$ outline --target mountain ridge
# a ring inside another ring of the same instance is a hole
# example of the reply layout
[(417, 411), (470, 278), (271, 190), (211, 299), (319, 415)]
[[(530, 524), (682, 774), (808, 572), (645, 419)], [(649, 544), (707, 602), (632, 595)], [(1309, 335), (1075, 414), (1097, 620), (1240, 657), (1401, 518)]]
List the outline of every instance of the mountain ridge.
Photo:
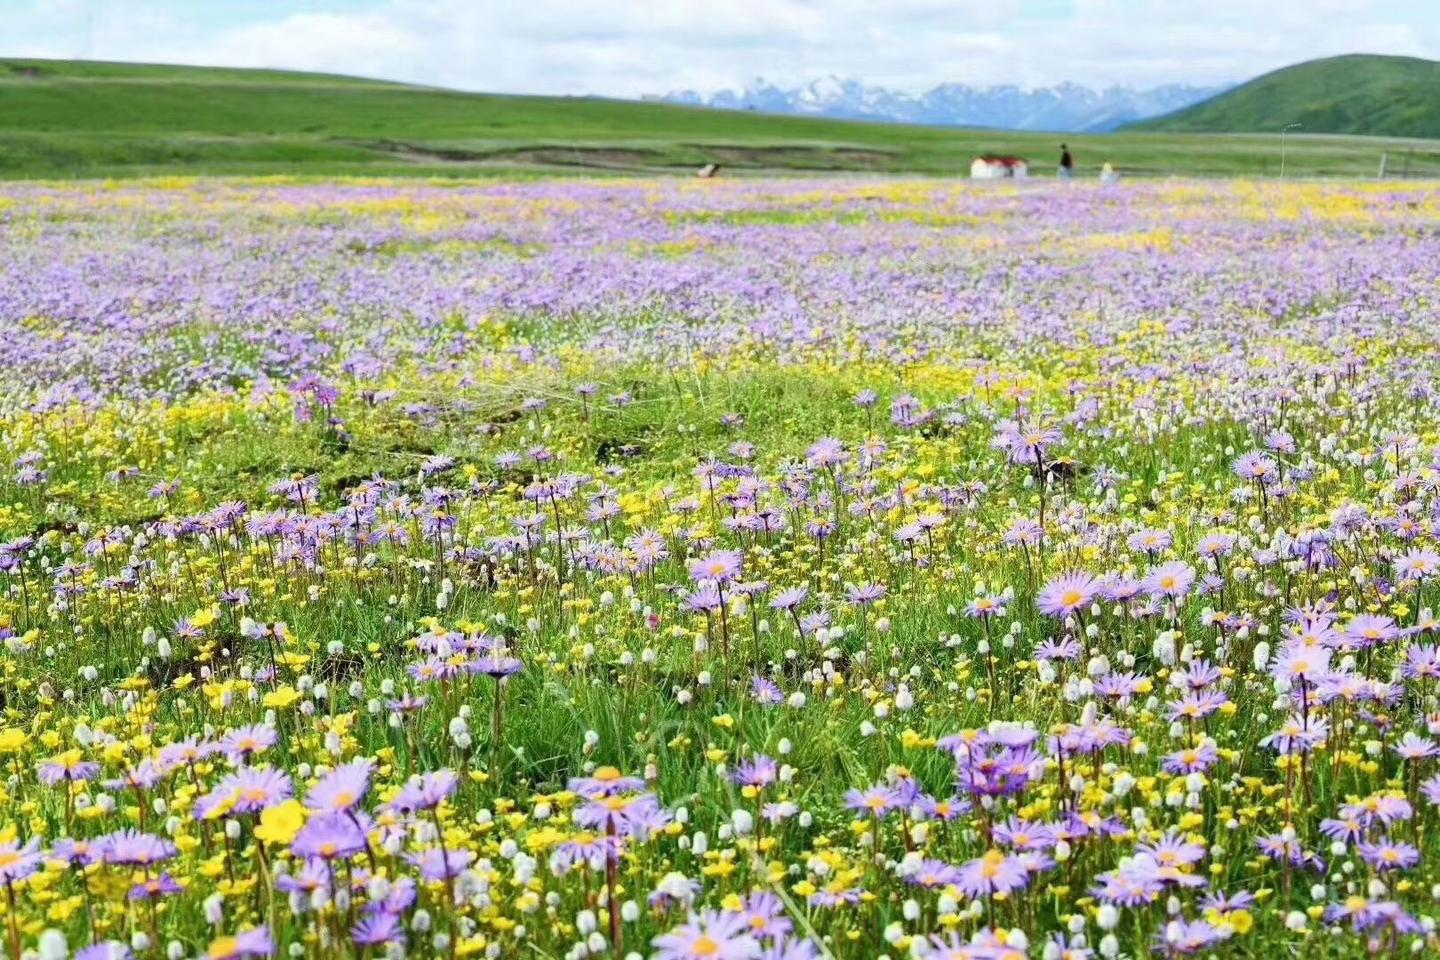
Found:
[(1168, 83), (1147, 89), (1115, 85), (1098, 89), (1071, 82), (1036, 88), (1007, 84), (978, 87), (956, 82), (939, 84), (920, 94), (911, 94), (830, 74), (788, 90), (758, 78), (742, 90), (722, 90), (708, 95), (685, 89), (643, 99), (684, 105), (778, 114), (930, 125), (1049, 132), (1109, 132), (1141, 120), (1182, 109), (1232, 89), (1230, 84), (1207, 86)]
[(1215, 97), (1168, 114), (1132, 123), (1127, 130), (1186, 133), (1227, 133), (1274, 132), (1293, 125), (1296, 133), (1350, 134), (1440, 138), (1440, 61), (1378, 54), (1349, 54), (1301, 62), (1263, 74)]

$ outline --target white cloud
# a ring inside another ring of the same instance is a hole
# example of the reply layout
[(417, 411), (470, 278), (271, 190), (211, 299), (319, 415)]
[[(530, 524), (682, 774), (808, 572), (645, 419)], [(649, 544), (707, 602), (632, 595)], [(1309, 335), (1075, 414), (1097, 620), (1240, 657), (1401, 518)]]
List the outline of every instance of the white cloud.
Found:
[(328, 72), (365, 72), (364, 64), (420, 62), (428, 48), (427, 39), (393, 16), (367, 11), (351, 14), (319, 13), (297, 13), (276, 21), (248, 24), (222, 31), (189, 54), (206, 62), (221, 65), (303, 68)]
[(1043, 84), (1069, 80), (1090, 85), (1233, 81), (1310, 57), (1357, 51), (1440, 56), (1440, 19), (1422, 12), (1429, 0), (1016, 0), (1012, 4), (951, 0), (471, 0), (313, 0), (286, 8), (279, 0), (260, 3), (252, 17), (215, 21), (215, 4), (174, 0), (38, 0), (12, 20), (4, 52), (325, 70), (480, 90), (632, 96), (687, 87), (707, 90), (744, 84), (756, 77), (795, 84), (830, 73), (915, 91), (942, 82)]

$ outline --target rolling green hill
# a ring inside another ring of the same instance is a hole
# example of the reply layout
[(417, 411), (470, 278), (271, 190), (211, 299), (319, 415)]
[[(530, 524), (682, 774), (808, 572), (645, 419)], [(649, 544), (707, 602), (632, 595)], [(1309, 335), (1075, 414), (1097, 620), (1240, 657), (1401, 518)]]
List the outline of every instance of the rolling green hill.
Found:
[[(840, 171), (964, 175), (976, 153), (997, 152), (1027, 156), (1035, 173), (1050, 174), (1058, 155), (1058, 135), (836, 121), (590, 98), (488, 95), (312, 73), (86, 62), (0, 59), (0, 178), (61, 178), (177, 174), (397, 175), (458, 176), (509, 174), (688, 172), (706, 162), (720, 162), (730, 171)], [(1084, 176), (1108, 160), (1127, 175), (1275, 175), (1281, 154), (1274, 136), (1126, 133), (1067, 137)], [(1337, 137), (1294, 137), (1286, 168), (1291, 175), (1372, 176), (1381, 150), (1408, 151), (1416, 174), (1440, 174), (1440, 142)]]
[(1356, 54), (1308, 61), (1268, 73), (1216, 97), (1180, 111), (1133, 125), (1132, 130), (1202, 133), (1274, 132), (1291, 123), (1301, 123), (1300, 130), (1317, 133), (1440, 138), (1440, 62), (1406, 57)]

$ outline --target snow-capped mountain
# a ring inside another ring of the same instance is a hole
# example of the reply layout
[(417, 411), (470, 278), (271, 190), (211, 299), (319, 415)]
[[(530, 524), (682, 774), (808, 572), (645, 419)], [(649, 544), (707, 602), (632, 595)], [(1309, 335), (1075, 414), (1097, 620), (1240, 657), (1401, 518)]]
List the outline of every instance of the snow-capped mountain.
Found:
[(1169, 84), (1148, 89), (1113, 87), (1097, 90), (1073, 83), (1030, 89), (1007, 85), (978, 88), (959, 83), (945, 83), (916, 96), (829, 75), (798, 88), (784, 89), (759, 78), (742, 91), (724, 90), (708, 95), (689, 90), (671, 92), (653, 99), (712, 108), (923, 124), (969, 126), (1041, 131), (1102, 132), (1187, 107), (1229, 89), (1229, 85), (1200, 87), (1183, 84)]

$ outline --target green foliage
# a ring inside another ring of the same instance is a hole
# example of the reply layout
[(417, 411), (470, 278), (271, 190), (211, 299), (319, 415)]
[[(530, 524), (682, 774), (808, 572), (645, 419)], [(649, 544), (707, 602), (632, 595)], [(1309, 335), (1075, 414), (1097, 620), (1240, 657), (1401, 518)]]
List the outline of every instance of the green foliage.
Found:
[[(1026, 155), (1034, 174), (1048, 175), (1058, 155), (1058, 135), (824, 120), (591, 98), (475, 94), (329, 75), (275, 71), (34, 60), (0, 60), (0, 99), (5, 103), (5, 123), (0, 135), (0, 178), (81, 178), (181, 174), (274, 174), (319, 178), (339, 174), (442, 177), (687, 172), (707, 162), (720, 162), (724, 172), (745, 171), (930, 173), (968, 176), (969, 161), (982, 152)], [(1067, 135), (1083, 176), (1109, 161), (1125, 175), (1276, 175), (1281, 163), (1274, 137), (1125, 132), (1105, 135)], [(1297, 176), (1366, 176), (1374, 174), (1381, 151), (1415, 151), (1410, 174), (1440, 171), (1440, 148), (1425, 142), (1305, 136), (1294, 138), (1287, 160), (1287, 173)], [(1438, 135), (1435, 109), (1396, 86), (1392, 113), (1407, 124), (1396, 132)], [(1262, 124), (1231, 129), (1270, 129)]]
[(1308, 61), (1268, 73), (1224, 94), (1172, 114), (1133, 125), (1134, 130), (1199, 133), (1274, 132), (1288, 124), (1297, 123), (1308, 133), (1377, 135), (1418, 138), (1440, 138), (1440, 62), (1415, 58), (1357, 54)]

